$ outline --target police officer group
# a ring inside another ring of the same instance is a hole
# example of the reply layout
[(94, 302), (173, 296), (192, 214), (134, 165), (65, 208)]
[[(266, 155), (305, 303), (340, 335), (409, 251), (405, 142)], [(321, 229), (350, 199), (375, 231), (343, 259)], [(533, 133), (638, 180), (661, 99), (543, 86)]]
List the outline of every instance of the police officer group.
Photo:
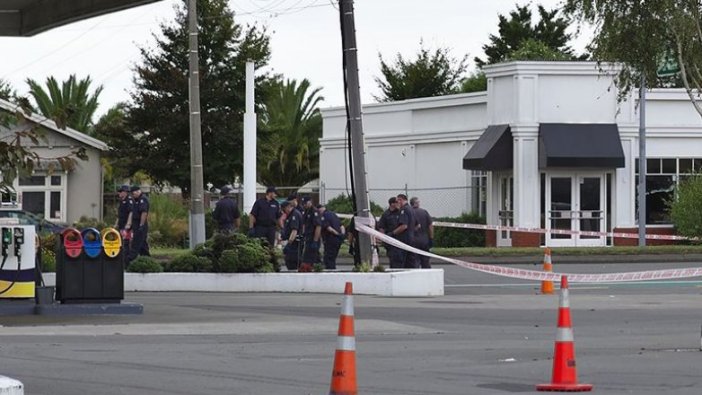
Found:
[[(433, 246), (434, 232), (432, 218), (426, 210), (420, 207), (420, 200), (414, 196), (408, 203), (406, 194), (399, 194), (395, 197), (391, 197), (388, 201), (388, 208), (382, 215), (376, 225), (377, 230), (408, 245), (424, 251), (429, 251)], [(400, 248), (384, 243), (391, 268), (430, 268), (429, 257), (412, 253)]]
[[(311, 198), (307, 197), (300, 198), (295, 192), (280, 204), (277, 199), (277, 189), (271, 186), (266, 189), (265, 196), (256, 200), (250, 212), (248, 236), (265, 239), (271, 249), (276, 245), (276, 232), (279, 227), (285, 263), (288, 270), (309, 271), (316, 264), (323, 263), (325, 269), (336, 269), (336, 259), (346, 236), (346, 231), (336, 213), (328, 209), (322, 204), (315, 205)], [(399, 194), (389, 199), (389, 207), (383, 214), (377, 224), (377, 229), (389, 236), (418, 249), (429, 251), (433, 244), (434, 233), (432, 218), (425, 209), (421, 208), (419, 198), (413, 197), (409, 202), (406, 195)], [(219, 231), (225, 233), (235, 231), (239, 228), (240, 214), (236, 202), (227, 195), (232, 191), (227, 187), (222, 187), (222, 197), (215, 207), (213, 218), (217, 222)], [(386, 244), (385, 246), (391, 268), (430, 268), (429, 258)], [(319, 252), (323, 245), (323, 255)]]
[(128, 263), (140, 256), (150, 256), (149, 246), (147, 238), (148, 234), (148, 224), (149, 202), (148, 198), (143, 194), (139, 186), (121, 185), (117, 191), (120, 199), (115, 227), (119, 230), (125, 243), (128, 248)]

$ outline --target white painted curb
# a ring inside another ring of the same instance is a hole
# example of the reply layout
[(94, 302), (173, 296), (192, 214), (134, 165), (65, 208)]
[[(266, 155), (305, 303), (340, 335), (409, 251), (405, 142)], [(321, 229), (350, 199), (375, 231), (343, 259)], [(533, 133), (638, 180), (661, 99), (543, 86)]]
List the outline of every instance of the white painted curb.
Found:
[[(418, 269), (416, 270), (391, 270), (375, 273), (339, 272), (299, 273), (295, 272), (263, 273), (125, 273), (125, 291), (145, 291), (149, 292), (170, 291), (213, 292), (272, 292), (295, 293), (328, 293), (343, 294), (345, 282), (352, 282), (354, 294), (389, 296), (444, 296), (444, 269)], [(44, 277), (46, 285), (55, 285), (55, 273), (45, 273)]]
[(21, 382), (11, 378), (3, 376), (0, 376), (0, 395), (24, 395), (24, 387)]

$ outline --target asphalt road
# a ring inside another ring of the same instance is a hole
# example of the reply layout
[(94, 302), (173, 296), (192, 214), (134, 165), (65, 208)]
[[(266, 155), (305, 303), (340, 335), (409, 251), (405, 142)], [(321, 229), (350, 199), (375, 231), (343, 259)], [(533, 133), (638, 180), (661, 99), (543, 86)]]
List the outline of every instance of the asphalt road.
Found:
[[(145, 314), (138, 316), (65, 317), (0, 317), (0, 374), (23, 381), (26, 394), (326, 394), (329, 390), (341, 296), (321, 294), (262, 294), (130, 293), (126, 300), (145, 304)], [(557, 295), (538, 295), (538, 284), (477, 273), (452, 266), (442, 266), (445, 270), (446, 296), (430, 298), (392, 298), (354, 295), (359, 394), (535, 394), (534, 385), (550, 381), (558, 301)], [(579, 382), (593, 384), (597, 394), (702, 394), (702, 355), (700, 351), (702, 292), (700, 279), (685, 280), (623, 285), (601, 284), (571, 284), (570, 300), (575, 336)], [(697, 266), (701, 263), (633, 264), (554, 265), (556, 272), (611, 272)]]

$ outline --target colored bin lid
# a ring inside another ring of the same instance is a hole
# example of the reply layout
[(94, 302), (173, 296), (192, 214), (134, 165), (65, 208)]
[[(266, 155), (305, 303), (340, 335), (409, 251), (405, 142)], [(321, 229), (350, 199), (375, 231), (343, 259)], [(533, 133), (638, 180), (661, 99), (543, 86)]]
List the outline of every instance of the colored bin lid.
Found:
[(93, 228), (85, 228), (81, 233), (83, 241), (83, 247), (85, 252), (88, 257), (94, 258), (98, 257), (102, 249), (102, 241), (100, 233), (97, 229)]
[(120, 254), (122, 243), (120, 233), (116, 229), (112, 228), (106, 228), (101, 232), (102, 236), (102, 241), (103, 249), (106, 255), (107, 256), (113, 258)]

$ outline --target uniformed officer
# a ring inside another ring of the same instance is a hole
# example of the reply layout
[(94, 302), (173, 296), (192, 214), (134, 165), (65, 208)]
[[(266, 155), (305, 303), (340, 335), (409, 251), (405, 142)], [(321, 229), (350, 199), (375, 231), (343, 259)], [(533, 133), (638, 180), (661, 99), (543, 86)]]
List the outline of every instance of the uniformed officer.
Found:
[(237, 206), (237, 202), (229, 195), (232, 190), (229, 186), (223, 186), (220, 191), (221, 195), (221, 199), (217, 203), (213, 212), (213, 218), (218, 225), (218, 232), (226, 234), (235, 232), (239, 229), (240, 223), (240, 212)]
[(275, 187), (269, 186), (266, 190), (265, 197), (256, 200), (250, 212), (249, 225), (249, 237), (263, 238), (267, 240), (270, 248), (274, 248), (275, 242), (276, 224), (281, 215), (280, 206), (276, 199), (277, 191)]
[(148, 224), (149, 202), (146, 196), (142, 192), (139, 186), (132, 186), (130, 190), (132, 194), (133, 202), (132, 222), (133, 234), (130, 251), (128, 259), (130, 261), (134, 260), (138, 255), (150, 256), (149, 246), (147, 241), (148, 231)]
[[(400, 241), (410, 246), (413, 246), (414, 240), (414, 234), (416, 223), (411, 206), (408, 203), (406, 194), (398, 194), (397, 199), (399, 206), (399, 225), (391, 234)], [(404, 268), (417, 268), (419, 267), (418, 263), (414, 261), (414, 255), (403, 249), (397, 248), (401, 251), (398, 254), (401, 259)]]
[[(303, 267), (304, 265), (312, 266), (317, 263), (321, 263), (319, 249), (320, 249), (321, 229), (321, 219), (318, 212), (314, 206), (312, 200), (308, 198), (305, 203), (304, 226), (303, 230), (305, 242), (302, 260)], [(309, 266), (306, 270), (311, 269)]]
[(289, 270), (296, 270), (298, 269), (302, 251), (302, 232), (303, 220), (302, 216), (290, 201), (286, 201), (281, 204), (281, 208), (286, 215), (281, 237), (285, 246), (283, 250), (286, 267)]
[(339, 251), (344, 239), (344, 229), (339, 218), (336, 213), (327, 209), (323, 204), (318, 204), (317, 209), (321, 219), (321, 229), (322, 239), (324, 243), (324, 247), (323, 262), (326, 269), (336, 269), (336, 261)]
[[(399, 218), (400, 212), (398, 202), (395, 196), (388, 199), (388, 208), (381, 216), (377, 224), (377, 229), (381, 232), (394, 238), (393, 232), (399, 225)], [(400, 249), (389, 244), (385, 243), (386, 252), (389, 260), (390, 268), (403, 268), (404, 266), (403, 258), (400, 253)]]
[[(434, 231), (432, 218), (428, 211), (420, 207), (420, 200), (416, 197), (411, 197), (410, 202), (416, 222), (414, 246), (419, 249), (428, 252), (433, 246)], [(432, 268), (429, 262), (430, 258), (424, 255), (414, 254), (415, 258), (422, 268)]]
[(129, 185), (122, 185), (117, 189), (119, 200), (120, 200), (118, 208), (117, 219), (115, 223), (115, 228), (120, 231), (124, 239), (124, 233), (131, 231), (133, 204), (133, 200), (131, 196), (129, 196), (130, 189)]

